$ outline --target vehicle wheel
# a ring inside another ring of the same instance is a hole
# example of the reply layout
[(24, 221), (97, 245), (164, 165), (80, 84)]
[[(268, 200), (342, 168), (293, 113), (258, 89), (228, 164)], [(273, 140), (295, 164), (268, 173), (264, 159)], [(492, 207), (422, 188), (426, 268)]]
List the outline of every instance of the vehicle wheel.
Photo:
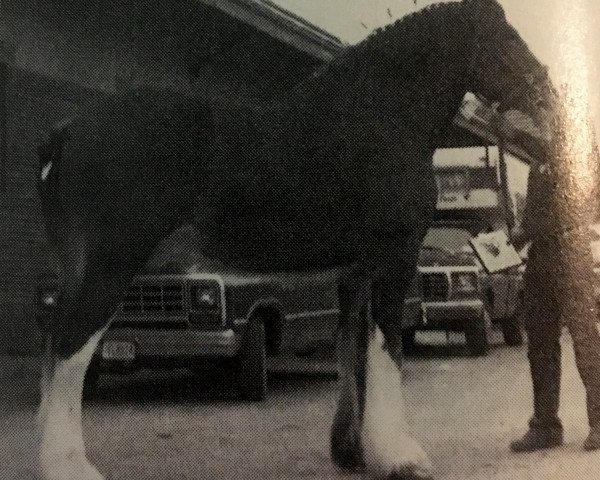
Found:
[(504, 341), (509, 346), (519, 346), (523, 344), (524, 340), (524, 335), (522, 322), (524, 309), (522, 296), (521, 296), (511, 317), (503, 319), (501, 325)]
[(88, 368), (85, 376), (82, 395), (84, 400), (91, 400), (96, 397), (100, 376), (100, 369), (96, 360), (92, 360)]
[(415, 344), (416, 330), (414, 329), (407, 329), (402, 331), (401, 335), (402, 345), (402, 349), (404, 354), (409, 354), (414, 352), (415, 348)]
[(524, 338), (519, 315), (515, 315), (511, 317), (503, 320), (501, 326), (504, 340), (507, 346), (519, 346), (523, 344)]
[(242, 346), (237, 358), (238, 376), (238, 390), (239, 396), (242, 400), (255, 401), (261, 401), (265, 399), (267, 391), (266, 344), (265, 326), (264, 321), (260, 318), (253, 318), (248, 325), (244, 337)]
[(469, 325), (465, 330), (465, 339), (469, 353), (473, 356), (481, 356), (486, 354), (489, 346), (487, 337), (488, 315), (486, 311), (484, 311), (479, 320)]

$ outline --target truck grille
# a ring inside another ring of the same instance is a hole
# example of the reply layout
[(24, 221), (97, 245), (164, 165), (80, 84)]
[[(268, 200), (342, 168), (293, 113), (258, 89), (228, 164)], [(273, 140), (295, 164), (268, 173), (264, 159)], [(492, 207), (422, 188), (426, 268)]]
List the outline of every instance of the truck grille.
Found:
[(449, 291), (448, 276), (444, 273), (424, 273), (422, 276), (423, 300), (435, 301), (446, 300), (448, 297)]
[(129, 287), (122, 302), (121, 311), (125, 313), (175, 313), (184, 311), (184, 288), (182, 284), (134, 284)]

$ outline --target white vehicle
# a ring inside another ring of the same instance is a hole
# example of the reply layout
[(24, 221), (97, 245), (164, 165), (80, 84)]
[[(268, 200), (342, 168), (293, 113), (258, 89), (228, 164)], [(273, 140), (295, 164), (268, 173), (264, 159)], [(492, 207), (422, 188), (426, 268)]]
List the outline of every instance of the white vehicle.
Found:
[(502, 273), (486, 274), (468, 243), (477, 227), (474, 223), (439, 223), (430, 229), (424, 241), (420, 256), (418, 268), (422, 285), (422, 302), (420, 312), (409, 319), (406, 313), (403, 320), (403, 341), (405, 349), (410, 350), (414, 344), (416, 330), (436, 330), (464, 332), (467, 347), (472, 355), (484, 355), (488, 349), (488, 330), (490, 323), (499, 325), (503, 332), (507, 345), (518, 345), (522, 343), (522, 331), (520, 323), (520, 307), (522, 300), (522, 274), (515, 268)]

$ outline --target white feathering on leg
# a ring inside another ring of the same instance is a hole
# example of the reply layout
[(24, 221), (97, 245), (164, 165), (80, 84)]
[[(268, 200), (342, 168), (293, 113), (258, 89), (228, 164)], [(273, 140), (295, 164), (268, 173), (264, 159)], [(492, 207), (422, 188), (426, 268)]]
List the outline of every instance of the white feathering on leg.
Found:
[(405, 413), (402, 391), (402, 382), (400, 369), (384, 348), (384, 336), (377, 326), (369, 341), (367, 356), (365, 402), (362, 427), (362, 445), (367, 469), (378, 477), (385, 478), (392, 474), (410, 474), (415, 478), (430, 478), (431, 464), (424, 450), (410, 435)]
[(86, 459), (81, 424), (81, 408), (83, 385), (87, 369), (96, 348), (104, 332), (104, 328), (92, 336), (83, 348), (68, 359), (56, 361), (50, 380), (42, 383), (43, 390), (39, 417), (41, 432), (40, 459), (41, 476), (45, 480), (103, 480), (102, 475)]

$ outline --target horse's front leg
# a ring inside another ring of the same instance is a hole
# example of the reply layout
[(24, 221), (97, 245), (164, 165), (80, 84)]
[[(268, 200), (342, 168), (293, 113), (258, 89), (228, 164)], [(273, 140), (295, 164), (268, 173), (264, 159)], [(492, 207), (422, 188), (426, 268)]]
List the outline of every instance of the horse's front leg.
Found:
[(119, 301), (130, 276), (91, 267), (81, 276), (74, 272), (80, 279), (68, 283), (61, 291), (43, 368), (41, 386), (41, 401), (38, 415), (39, 443), (39, 472), (42, 480), (103, 480), (103, 477), (87, 459), (82, 432), (82, 394), (86, 372), (99, 342), (109, 322), (110, 314)]
[[(423, 449), (410, 435), (405, 415), (400, 367), (399, 317), (403, 300), (402, 286), (395, 282), (391, 284), (376, 283), (374, 300), (372, 295), (373, 285), (367, 275), (352, 274), (343, 279), (339, 286), (340, 320), (337, 349), (341, 392), (332, 428), (331, 447), (332, 458), (339, 467), (352, 470), (364, 469), (382, 479), (430, 479), (430, 463)], [(382, 326), (375, 323), (373, 316), (373, 304)]]
[[(410, 434), (405, 411), (401, 370), (400, 325), (405, 292), (408, 282), (394, 281), (374, 283), (372, 309), (368, 309), (368, 318), (364, 320), (374, 325), (369, 331), (365, 373), (365, 396), (361, 430), (361, 444), (367, 470), (379, 478), (390, 480), (394, 479), (431, 479), (431, 464), (426, 453), (418, 442)], [(370, 312), (374, 314), (374, 322)]]

